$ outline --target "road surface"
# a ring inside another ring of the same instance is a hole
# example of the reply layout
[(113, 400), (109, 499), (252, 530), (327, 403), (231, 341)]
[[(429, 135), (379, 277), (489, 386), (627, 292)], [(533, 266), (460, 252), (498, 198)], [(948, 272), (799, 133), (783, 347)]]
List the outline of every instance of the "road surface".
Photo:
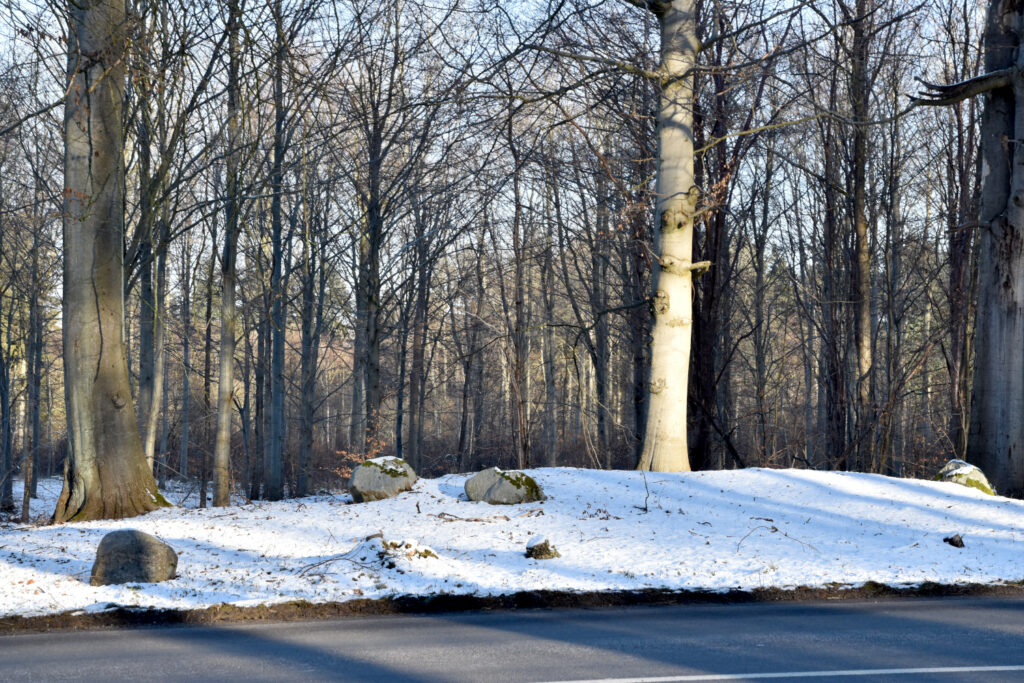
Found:
[(825, 681), (1024, 681), (1024, 599), (917, 599), (903, 600), (618, 608), (593, 610), (535, 610), (353, 618), (333, 621), (240, 624), (211, 627), (178, 626), (115, 630), (21, 634), (0, 637), (0, 680), (221, 680), (552, 681), (820, 680)]

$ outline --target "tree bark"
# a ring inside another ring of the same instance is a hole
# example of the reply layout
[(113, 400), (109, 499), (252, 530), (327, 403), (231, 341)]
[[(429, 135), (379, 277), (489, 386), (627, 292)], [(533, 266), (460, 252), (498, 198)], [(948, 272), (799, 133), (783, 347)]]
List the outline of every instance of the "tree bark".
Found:
[(697, 48), (694, 8), (690, 0), (663, 3), (658, 16), (661, 39), (662, 90), (659, 101), (658, 130), (657, 213), (659, 222), (656, 249), (659, 259), (653, 270), (655, 288), (648, 412), (644, 443), (639, 469), (655, 471), (689, 471), (686, 410), (693, 309), (692, 304), (693, 291), (692, 280), (693, 226), (698, 190), (694, 183), (693, 113), (693, 77)]
[(229, 62), (228, 85), (225, 214), (225, 239), (221, 262), (222, 287), (221, 292), (221, 327), (219, 357), (219, 374), (216, 429), (212, 470), (214, 506), (230, 506), (230, 466), (234, 384), (234, 361), (236, 341), (236, 257), (239, 228), (238, 148), (239, 140), (239, 54), (238, 37), (241, 12), (238, 0), (231, 0), (229, 4)]
[[(1010, 86), (997, 88), (986, 93), (981, 133), (983, 179), (980, 211), (979, 284), (976, 324), (976, 357), (970, 431), (967, 450), (968, 460), (980, 466), (1001, 495), (1024, 495), (1024, 352), (1024, 232), (1024, 146), (1005, 142), (1024, 138), (1024, 77), (1017, 71)], [(1024, 20), (1024, 9), (1015, 0), (993, 0), (988, 13), (985, 41), (985, 70), (990, 73), (1020, 64), (1020, 39), (1015, 30)]]
[(124, 173), (122, 107), (124, 93), (125, 9), (123, 0), (102, 0), (69, 4), (69, 87), (65, 102), (65, 183), (63, 215), (64, 279), (63, 331), (69, 454), (65, 466), (63, 488), (53, 517), (56, 522), (135, 516), (166, 504), (147, 465), (135, 419), (124, 340), (124, 273), (122, 264), (124, 231)]
[(283, 31), (282, 0), (276, 0), (274, 6), (275, 21), (277, 25), (277, 41), (274, 69), (274, 103), (275, 121), (273, 151), (273, 163), (271, 175), (272, 197), (271, 213), (272, 225), (271, 243), (272, 253), (271, 295), (273, 299), (271, 311), (271, 359), (270, 376), (271, 396), (269, 446), (264, 469), (264, 497), (269, 500), (279, 500), (284, 497), (283, 464), (285, 434), (284, 395), (284, 357), (285, 335), (284, 301), (286, 294), (282, 285), (284, 252), (282, 202), (286, 112), (284, 102), (283, 78), (285, 45)]
[[(857, 364), (856, 391), (856, 435), (857, 470), (864, 469), (872, 464), (875, 434), (875, 418), (871, 392), (873, 368), (871, 310), (871, 260), (866, 211), (867, 195), (867, 141), (868, 129), (866, 125), (855, 125), (853, 131), (853, 219), (856, 250), (853, 287), (856, 303), (855, 325)], [(869, 14), (867, 0), (857, 0), (853, 28), (851, 80), (852, 107), (855, 124), (862, 124), (868, 120), (870, 87), (868, 72)]]

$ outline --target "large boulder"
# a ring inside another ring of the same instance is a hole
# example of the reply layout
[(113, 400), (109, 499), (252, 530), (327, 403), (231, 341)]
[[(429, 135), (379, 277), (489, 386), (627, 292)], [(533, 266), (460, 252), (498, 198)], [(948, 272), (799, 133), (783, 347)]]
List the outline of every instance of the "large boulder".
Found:
[(944, 466), (934, 478), (937, 481), (947, 481), (974, 488), (990, 495), (995, 495), (994, 489), (983, 472), (977, 467), (959, 459), (952, 459)]
[(178, 559), (176, 552), (167, 544), (154, 536), (137, 530), (119, 530), (107, 534), (102, 538), (97, 550), (96, 560), (92, 568), (90, 584), (96, 586), (113, 584), (158, 582), (174, 578)]
[(465, 482), (465, 490), (467, 497), (472, 501), (480, 501), (492, 504), (515, 504), (545, 500), (546, 496), (538, 483), (531, 477), (520, 471), (504, 471), (494, 467), (476, 473)]
[(396, 457), (386, 456), (365, 461), (354, 470), (348, 482), (349, 491), (356, 502), (369, 502), (393, 497), (402, 492), (409, 490), (418, 478), (416, 474), (406, 461)]

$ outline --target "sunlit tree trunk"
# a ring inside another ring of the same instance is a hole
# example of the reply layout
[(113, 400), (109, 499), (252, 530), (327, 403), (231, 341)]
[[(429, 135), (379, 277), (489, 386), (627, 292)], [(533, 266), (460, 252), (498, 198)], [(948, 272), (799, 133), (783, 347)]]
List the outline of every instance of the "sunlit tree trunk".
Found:
[(689, 471), (686, 406), (693, 309), (692, 265), (694, 215), (698, 194), (694, 181), (693, 114), (693, 74), (697, 49), (693, 2), (681, 1), (657, 4), (661, 39), (661, 66), (662, 88), (658, 110), (657, 232), (656, 249), (659, 259), (653, 271), (655, 292), (647, 424), (639, 468), (654, 471)]
[(134, 516), (166, 504), (159, 495), (151, 470), (147, 465), (135, 419), (124, 340), (123, 240), (124, 236), (124, 170), (122, 118), (126, 16), (123, 0), (69, 2), (68, 65), (70, 83), (65, 102), (65, 182), (63, 216), (64, 280), (63, 323), (65, 382), (69, 444), (62, 491), (53, 517), (56, 522)]

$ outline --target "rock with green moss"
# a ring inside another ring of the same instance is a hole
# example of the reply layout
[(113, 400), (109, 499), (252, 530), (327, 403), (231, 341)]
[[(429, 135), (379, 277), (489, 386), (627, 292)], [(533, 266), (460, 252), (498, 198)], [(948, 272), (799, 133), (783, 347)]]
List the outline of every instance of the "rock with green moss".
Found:
[(493, 467), (475, 474), (466, 481), (465, 490), (467, 497), (471, 500), (504, 505), (515, 504), (545, 500), (546, 496), (538, 483), (531, 477), (520, 471), (504, 471)]
[(389, 456), (366, 460), (354, 470), (348, 484), (349, 490), (355, 502), (367, 502), (390, 498), (410, 489), (418, 477), (411, 467), (402, 459)]
[(553, 544), (547, 538), (538, 536), (533, 538), (527, 545), (525, 555), (528, 558), (542, 560), (558, 558), (562, 557)]
[(985, 475), (979, 468), (962, 460), (952, 459), (944, 466), (934, 478), (934, 480), (951, 482), (977, 489), (989, 495), (995, 495), (995, 491)]

